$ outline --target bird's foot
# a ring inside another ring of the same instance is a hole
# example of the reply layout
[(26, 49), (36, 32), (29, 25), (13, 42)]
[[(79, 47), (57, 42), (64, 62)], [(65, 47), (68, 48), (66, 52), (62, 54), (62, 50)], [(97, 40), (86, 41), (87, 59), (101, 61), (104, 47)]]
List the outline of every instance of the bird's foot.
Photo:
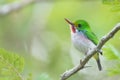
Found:
[[(80, 59), (80, 65), (84, 64), (83, 63), (82, 59)], [(91, 67), (93, 66), (84, 66), (81, 68), (86, 68)]]
[(102, 55), (103, 55), (102, 50), (97, 50), (97, 52), (101, 54)]

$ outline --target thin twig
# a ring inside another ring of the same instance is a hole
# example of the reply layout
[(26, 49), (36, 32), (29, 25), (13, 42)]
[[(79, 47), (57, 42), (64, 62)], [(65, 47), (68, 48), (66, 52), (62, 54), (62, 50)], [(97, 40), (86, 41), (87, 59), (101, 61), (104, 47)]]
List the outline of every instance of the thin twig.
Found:
[(36, 1), (34, 0), (23, 0), (20, 2), (15, 2), (3, 5), (4, 6), (0, 6), (0, 15), (5, 15), (15, 11), (17, 11), (23, 8), (28, 5), (29, 5), (34, 2)]
[(85, 65), (94, 54), (102, 48), (104, 44), (114, 36), (120, 29), (120, 23), (118, 23), (108, 34), (102, 37), (102, 38), (96, 47), (97, 48), (91, 49), (92, 50), (88, 51), (87, 55), (88, 54), (90, 55), (85, 56), (85, 58), (79, 62), (81, 63), (71, 69), (65, 72), (61, 75), (61, 80), (65, 80), (69, 78), (71, 76), (78, 72), (79, 70), (83, 69)]

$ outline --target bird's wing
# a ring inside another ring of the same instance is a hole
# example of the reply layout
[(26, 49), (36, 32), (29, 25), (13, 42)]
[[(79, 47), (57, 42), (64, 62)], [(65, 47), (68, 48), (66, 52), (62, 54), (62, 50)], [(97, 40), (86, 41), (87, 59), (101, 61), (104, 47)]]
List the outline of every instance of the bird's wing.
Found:
[(89, 40), (91, 40), (96, 46), (98, 43), (98, 38), (97, 37), (93, 32), (89, 31), (85, 31), (84, 33)]
[[(91, 40), (96, 46), (98, 43), (98, 38), (97, 37), (93, 32), (85, 31), (84, 33), (89, 40)], [(102, 51), (100, 51), (102, 50), (98, 51), (102, 56)]]

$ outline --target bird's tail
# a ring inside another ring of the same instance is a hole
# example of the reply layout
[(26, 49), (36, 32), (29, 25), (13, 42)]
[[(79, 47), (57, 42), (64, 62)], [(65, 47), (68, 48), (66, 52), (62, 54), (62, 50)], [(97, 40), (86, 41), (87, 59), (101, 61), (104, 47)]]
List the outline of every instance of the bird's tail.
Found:
[(96, 60), (98, 67), (98, 68), (101, 72), (102, 68), (101, 63), (99, 58), (99, 54), (97, 52), (94, 56), (94, 57)]
[(98, 67), (98, 68), (101, 72), (102, 68), (101, 63), (100, 64), (100, 59), (99, 58), (97, 59), (96, 60)]

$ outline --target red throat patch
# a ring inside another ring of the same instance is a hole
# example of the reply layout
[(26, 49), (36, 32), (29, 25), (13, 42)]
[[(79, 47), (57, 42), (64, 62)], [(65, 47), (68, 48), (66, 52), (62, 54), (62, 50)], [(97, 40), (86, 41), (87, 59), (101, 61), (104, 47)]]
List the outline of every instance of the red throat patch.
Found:
[(76, 30), (74, 26), (71, 26), (71, 30), (74, 34), (76, 31)]

